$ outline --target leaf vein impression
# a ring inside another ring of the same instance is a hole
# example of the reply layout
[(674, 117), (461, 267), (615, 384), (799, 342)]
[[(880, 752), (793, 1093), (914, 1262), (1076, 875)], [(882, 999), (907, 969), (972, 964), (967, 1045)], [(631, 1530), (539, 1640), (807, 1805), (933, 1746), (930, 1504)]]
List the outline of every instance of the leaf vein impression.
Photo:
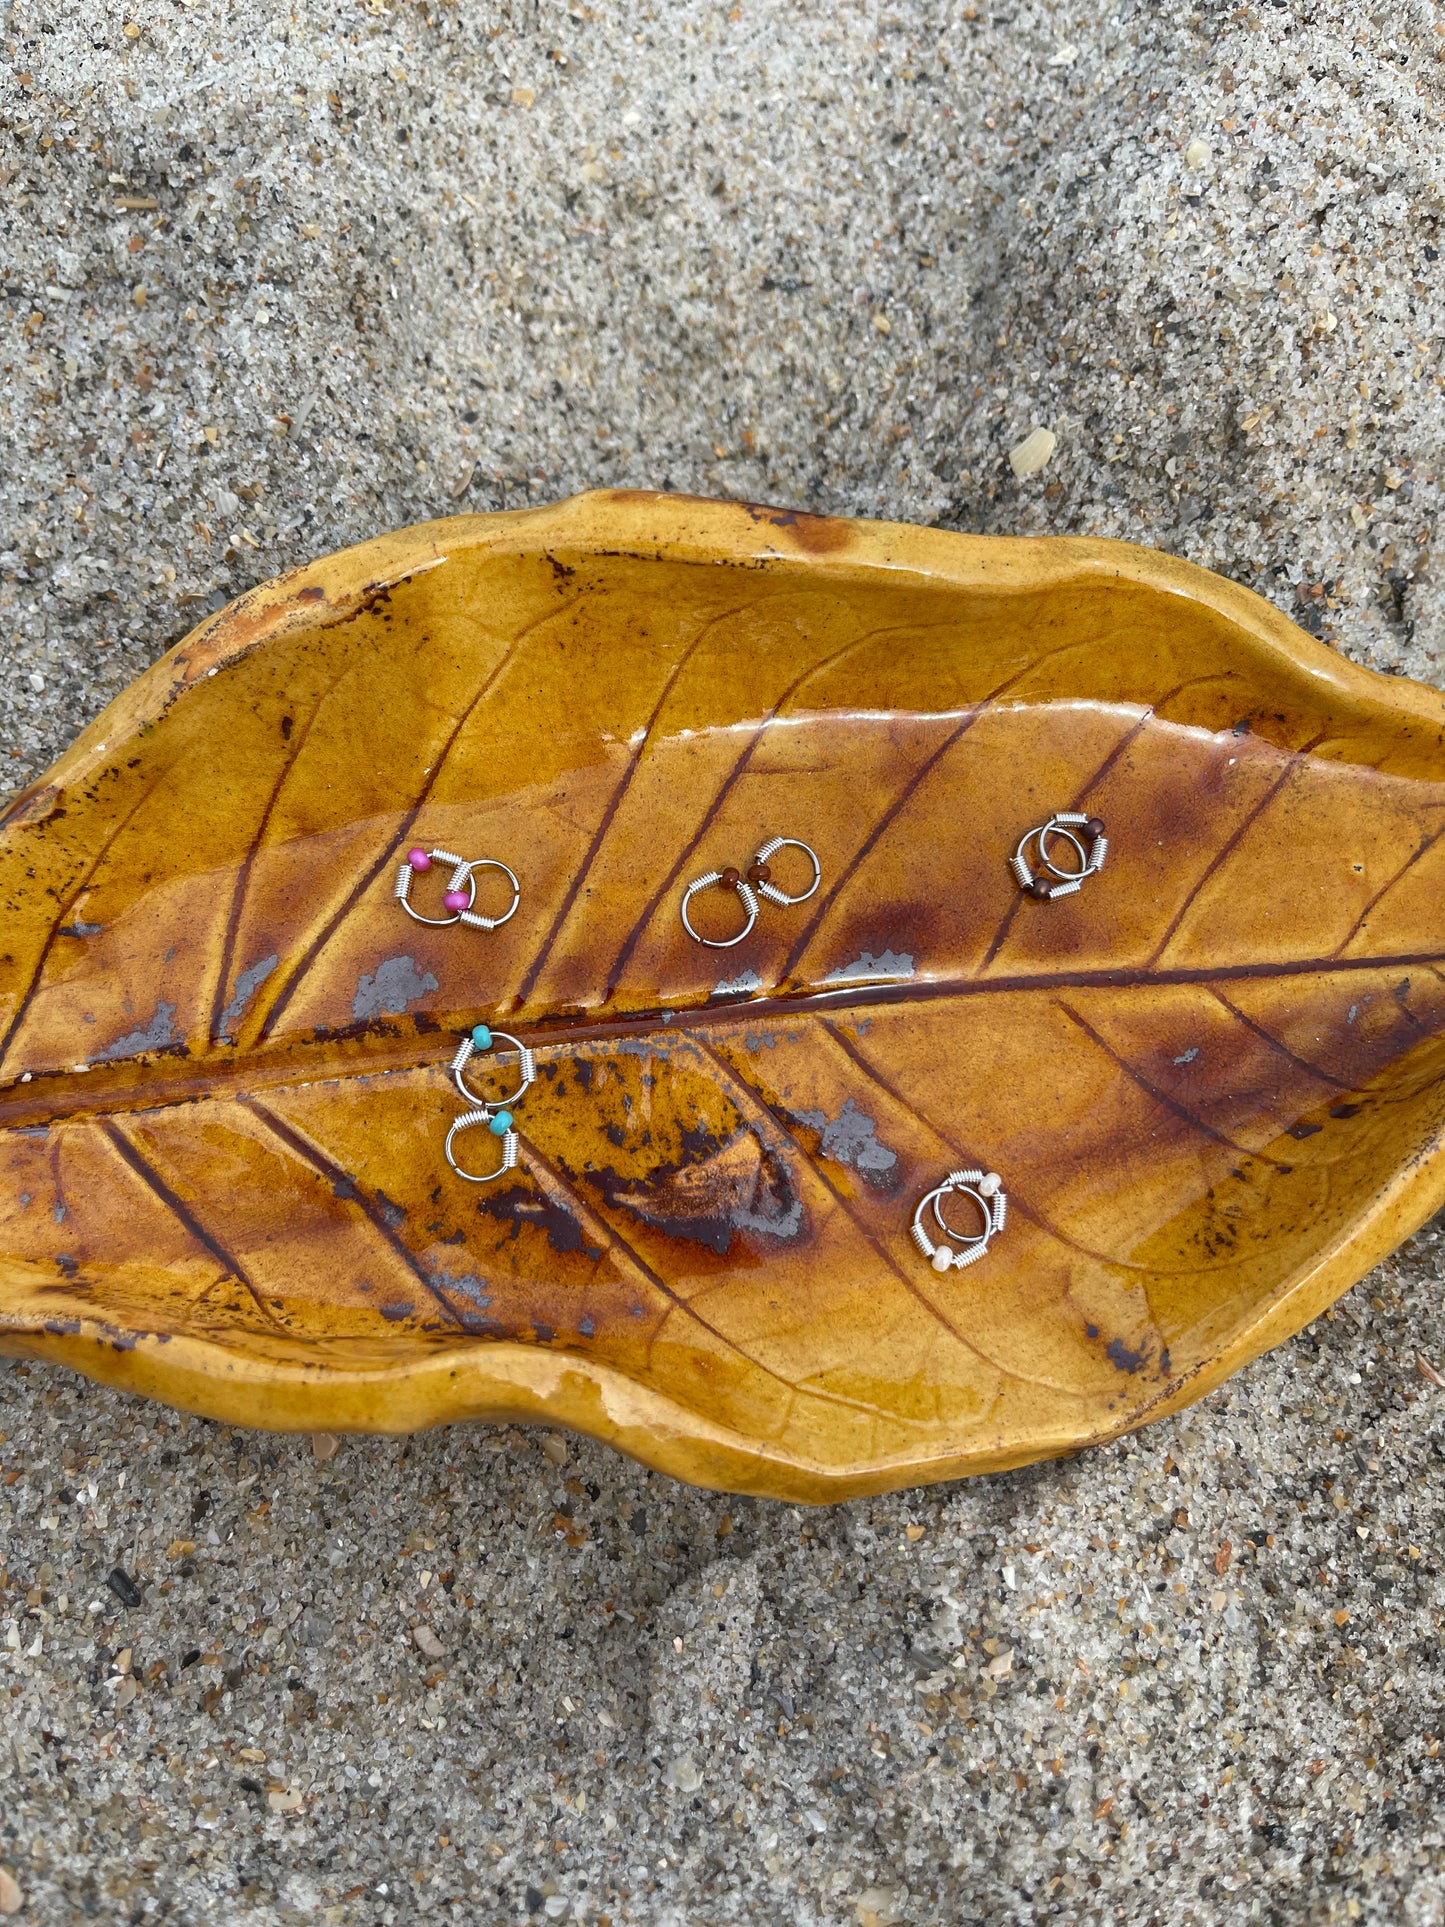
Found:
[(403, 842), (432, 793), (461, 735), (514, 658), (525, 639), (538, 628), (565, 613), (572, 605), (566, 602), (559, 608), (549, 610), (516, 632), (453, 727), (412, 804), (404, 814), (391, 841), (350, 890), (299, 955), (283, 981), (277, 985), (260, 1025), (259, 1036), (263, 1042), (274, 1034), (275, 1027), (332, 937), (379, 875), (394, 861), (396, 847)]
[[(1433, 970), (1445, 963), (1445, 951), (1375, 957), (1327, 958), (1161, 969), (1143, 967), (1052, 972), (983, 979), (944, 979), (868, 984), (862, 997), (858, 984), (790, 996), (773, 994), (748, 1000), (729, 999), (714, 1006), (679, 1010), (674, 1016), (689, 1030), (773, 1022), (784, 1023), (885, 1006), (1066, 990), (1124, 990), (1147, 986), (1212, 986), (1228, 982), (1357, 976), (1372, 971)], [(169, 1057), (147, 1065), (145, 1086), (136, 1085), (134, 1060), (95, 1064), (84, 1079), (65, 1072), (40, 1074), (27, 1086), (13, 1084), (0, 1095), (0, 1129), (28, 1128), (78, 1115), (158, 1110), (244, 1089), (283, 1089), (314, 1081), (317, 1073), (304, 1046), (290, 1060), (270, 1062), (241, 1055), (227, 1063), (199, 1066)], [(635, 1015), (537, 1024), (523, 1038), (534, 1050), (664, 1033), (663, 1011), (652, 1010)], [(401, 1046), (385, 1060), (326, 1067), (328, 1082), (402, 1075), (444, 1064), (456, 1048), (448, 1033), (441, 1044), (418, 1039), (414, 1047)]]
[(782, 1386), (792, 1397), (814, 1398), (876, 1417), (893, 1417), (864, 1402), (820, 1390), (803, 1388), (744, 1348), (665, 1281), (611, 1220), (589, 1205), (562, 1173), (529, 1142), (524, 1145), (527, 1162), (544, 1172), (554, 1187), (566, 1198), (584, 1224), (595, 1227), (614, 1252), (620, 1254), (653, 1287), (668, 1307), (663, 1320), (678, 1312), (691, 1319), (744, 1362)]
[(761, 1127), (773, 1130), (791, 1145), (805, 1169), (814, 1172), (846, 1218), (929, 1317), (945, 1334), (991, 1369), (1003, 1376), (1017, 1376), (963, 1333), (940, 1307), (933, 1303), (861, 1217), (824, 1167), (822, 1159), (811, 1156), (786, 1124), (765, 1104), (760, 1095), (711, 1044), (699, 1037), (693, 1039), (713, 1063), (724, 1082), (735, 1091)]
[(530, 994), (577, 899), (591, 875), (600, 849), (612, 826), (644, 758), (660, 718), (679, 681), (701, 644), (717, 626), (743, 611), (739, 608), (725, 610), (702, 625), (674, 665), (648, 718), (641, 737), (632, 748), (627, 766), (607, 803), (582, 862), (567, 889), (544, 941), (536, 947), (534, 957), (514, 996), (512, 1008), (520, 1008)]
[(274, 1328), (286, 1329), (265, 1301), (243, 1265), (195, 1215), (134, 1142), (113, 1119), (106, 1117), (99, 1120), (100, 1129), (123, 1161), (164, 1207), (221, 1267), (222, 1279), (234, 1277), (245, 1287), (263, 1320)]

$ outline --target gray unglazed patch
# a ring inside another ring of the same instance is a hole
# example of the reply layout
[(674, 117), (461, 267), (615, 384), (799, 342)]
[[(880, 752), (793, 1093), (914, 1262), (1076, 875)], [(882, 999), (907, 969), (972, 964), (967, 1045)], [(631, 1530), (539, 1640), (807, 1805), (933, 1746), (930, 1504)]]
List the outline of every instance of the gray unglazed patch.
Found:
[(794, 1196), (786, 1209), (775, 1215), (767, 1215), (744, 1206), (737, 1206), (729, 1213), (728, 1222), (734, 1229), (745, 1229), (783, 1239), (795, 1238), (804, 1226), (804, 1204), (800, 1197)]
[(240, 1019), (256, 990), (276, 968), (279, 960), (277, 955), (273, 954), (241, 971), (236, 980), (233, 998), (224, 1011), (222, 1019), (222, 1035), (229, 1039), (232, 1025)]
[(666, 1050), (645, 1039), (627, 1038), (619, 1038), (612, 1043), (611, 1048), (616, 1053), (631, 1055), (644, 1058), (649, 1058), (655, 1055), (666, 1055)]
[(787, 1160), (769, 1154), (761, 1140), (757, 1140), (762, 1159), (750, 1190), (752, 1195), (737, 1198), (728, 1213), (728, 1221), (733, 1229), (750, 1231), (785, 1240), (796, 1238), (804, 1230), (806, 1219), (804, 1202), (796, 1187), (792, 1171)]
[(490, 1307), (493, 1295), (486, 1289), (486, 1282), (475, 1273), (453, 1275), (441, 1269), (430, 1274), (430, 1282), (434, 1288), (441, 1291), (454, 1290), (459, 1292), (480, 1309), (484, 1310)]
[(78, 919), (73, 922), (59, 927), (58, 934), (79, 938), (88, 938), (101, 933), (103, 926)]
[(404, 1015), (409, 1005), (438, 988), (437, 980), (429, 973), (420, 973), (412, 956), (393, 957), (379, 965), (374, 975), (364, 975), (359, 979), (353, 1003), (353, 1017), (360, 1022), (387, 1014)]
[(877, 1140), (875, 1120), (858, 1110), (853, 1099), (847, 1098), (837, 1118), (830, 1121), (822, 1110), (796, 1112), (798, 1120), (821, 1132), (821, 1153), (865, 1173), (886, 1173), (897, 1164), (897, 1154)]
[(764, 986), (762, 978), (754, 971), (750, 969), (743, 972), (734, 979), (721, 981), (716, 985), (712, 994), (716, 996), (729, 996), (751, 994), (762, 990)]
[(914, 957), (907, 953), (896, 953), (889, 949), (877, 956), (865, 951), (852, 962), (838, 966), (821, 980), (826, 984), (839, 984), (911, 978), (915, 973)]
[(96, 1054), (94, 1062), (111, 1061), (134, 1057), (150, 1051), (163, 1050), (173, 1041), (174, 1033), (175, 1005), (160, 1001), (148, 1026), (136, 1030), (115, 1042), (105, 1050)]

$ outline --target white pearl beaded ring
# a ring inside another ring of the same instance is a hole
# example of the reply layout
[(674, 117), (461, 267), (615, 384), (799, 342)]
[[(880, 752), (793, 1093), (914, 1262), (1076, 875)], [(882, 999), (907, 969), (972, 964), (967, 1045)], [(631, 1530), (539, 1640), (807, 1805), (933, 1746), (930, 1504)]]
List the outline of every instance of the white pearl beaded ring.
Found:
[[(919, 1200), (910, 1232), (920, 1251), (938, 1272), (965, 1268), (985, 1256), (992, 1238), (1002, 1233), (1006, 1222), (1007, 1202), (999, 1174), (980, 1169), (950, 1172), (946, 1180)], [(943, 1201), (954, 1192), (970, 1197), (980, 1215), (982, 1230), (974, 1234), (963, 1234), (947, 1224), (942, 1211)], [(923, 1214), (930, 1205), (939, 1229), (962, 1250), (943, 1240), (935, 1243), (922, 1223)]]

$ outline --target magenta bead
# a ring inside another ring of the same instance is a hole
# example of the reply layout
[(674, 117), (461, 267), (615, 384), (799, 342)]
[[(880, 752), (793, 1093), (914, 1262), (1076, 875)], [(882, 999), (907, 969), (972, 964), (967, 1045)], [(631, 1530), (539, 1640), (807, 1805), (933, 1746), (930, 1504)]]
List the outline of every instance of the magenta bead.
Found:
[(466, 910), (469, 904), (469, 897), (467, 892), (463, 890), (450, 890), (444, 894), (443, 900), (445, 908), (451, 912), (456, 913)]
[(407, 862), (414, 872), (423, 873), (429, 870), (431, 866), (431, 859), (428, 853), (420, 847), (414, 847), (407, 853)]

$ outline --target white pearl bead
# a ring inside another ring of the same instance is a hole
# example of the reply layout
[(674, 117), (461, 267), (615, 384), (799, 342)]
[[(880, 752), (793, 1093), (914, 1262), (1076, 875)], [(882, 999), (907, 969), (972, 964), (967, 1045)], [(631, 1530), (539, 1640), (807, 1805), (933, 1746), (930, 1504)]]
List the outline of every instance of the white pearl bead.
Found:
[(953, 1260), (952, 1252), (944, 1246), (940, 1246), (935, 1249), (931, 1262), (935, 1271), (941, 1273), (951, 1268)]

